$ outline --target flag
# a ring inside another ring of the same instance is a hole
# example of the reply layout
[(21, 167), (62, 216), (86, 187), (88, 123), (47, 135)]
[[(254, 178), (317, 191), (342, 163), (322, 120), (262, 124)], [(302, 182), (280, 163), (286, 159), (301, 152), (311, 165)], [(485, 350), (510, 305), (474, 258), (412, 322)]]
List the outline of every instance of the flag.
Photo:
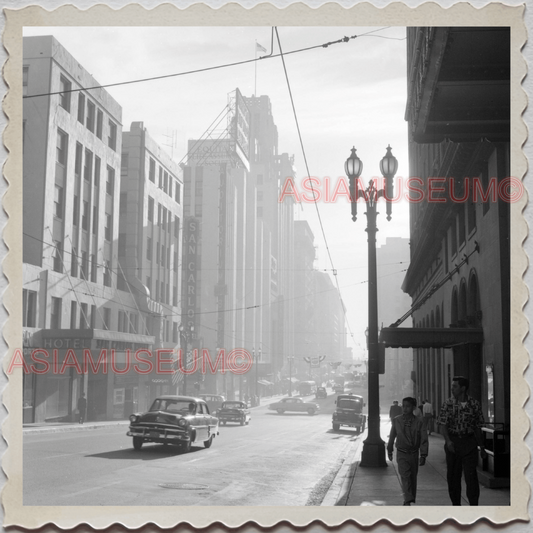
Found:
[(263, 52), (265, 52), (266, 53), (267, 51), (263, 46), (256, 42), (256, 51)]

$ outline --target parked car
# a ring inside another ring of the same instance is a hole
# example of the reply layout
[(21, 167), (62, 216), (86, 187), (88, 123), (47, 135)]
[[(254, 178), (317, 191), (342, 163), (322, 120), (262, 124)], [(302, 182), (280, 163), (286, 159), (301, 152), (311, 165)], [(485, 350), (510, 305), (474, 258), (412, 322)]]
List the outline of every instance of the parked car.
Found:
[(225, 401), (225, 397), (221, 395), (211, 394), (201, 394), (200, 397), (202, 399), (206, 402), (209, 408), (211, 413), (213, 413), (221, 407), (223, 402)]
[(336, 393), (344, 393), (344, 385), (339, 383), (335, 383), (333, 387), (333, 391)]
[(288, 397), (280, 400), (280, 401), (273, 403), (268, 406), (269, 409), (277, 411), (279, 414), (283, 414), (285, 412), (306, 412), (311, 415), (313, 415), (320, 410), (320, 406), (318, 404), (310, 402), (305, 402), (302, 398), (298, 397)]
[(364, 405), (363, 397), (350, 393), (348, 394), (343, 394), (338, 396), (335, 402), (336, 408), (332, 417), (332, 424), (333, 430), (337, 431), (342, 426), (355, 427), (358, 433), (364, 432), (366, 425), (366, 416), (362, 413)]
[(139, 451), (145, 442), (149, 442), (180, 445), (186, 452), (190, 450), (193, 444), (201, 443), (208, 449), (212, 444), (214, 437), (219, 434), (218, 429), (218, 418), (210, 414), (209, 408), (205, 401), (199, 398), (184, 396), (166, 395), (156, 398), (148, 412), (132, 414), (130, 418), (130, 425), (127, 435), (133, 437), (133, 447)]
[(219, 409), (217, 410), (216, 415), (219, 420), (220, 424), (224, 425), (228, 422), (236, 422), (242, 425), (249, 424), (251, 417), (251, 413), (246, 403), (239, 401), (225, 401)]
[(318, 387), (316, 393), (315, 392), (315, 397), (316, 399), (323, 398), (327, 398), (327, 392), (325, 387)]

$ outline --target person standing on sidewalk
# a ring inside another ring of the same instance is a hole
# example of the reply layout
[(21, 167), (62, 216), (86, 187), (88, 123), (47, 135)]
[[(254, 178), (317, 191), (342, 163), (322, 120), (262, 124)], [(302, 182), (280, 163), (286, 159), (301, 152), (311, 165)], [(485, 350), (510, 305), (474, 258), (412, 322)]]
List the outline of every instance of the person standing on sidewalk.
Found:
[(448, 491), (453, 506), (461, 506), (461, 481), (463, 469), (466, 485), (467, 496), (470, 506), (478, 506), (480, 490), (477, 473), (478, 451), (479, 445), (481, 457), (485, 459), (487, 455), (482, 443), (481, 426), (485, 421), (478, 401), (467, 395), (469, 380), (462, 376), (455, 376), (452, 381), (452, 397), (445, 401), (440, 411), (438, 422), (445, 440)]
[(77, 405), (79, 417), (79, 423), (83, 425), (86, 415), (87, 401), (83, 392), (78, 400)]
[(433, 431), (433, 408), (431, 404), (427, 398), (423, 404), (422, 411), (427, 431), (430, 436)]
[(417, 401), (411, 397), (407, 397), (402, 400), (402, 408), (403, 414), (399, 415), (392, 420), (392, 426), (387, 447), (388, 457), (392, 462), (393, 454), (393, 447), (396, 440), (398, 470), (400, 475), (404, 499), (403, 506), (409, 506), (416, 501), (418, 467), (424, 465), (428, 454), (428, 443), (427, 434), (423, 420), (413, 414)]
[(393, 419), (397, 416), (402, 414), (402, 408), (399, 404), (398, 400), (394, 400), (393, 403), (390, 408), (389, 413), (389, 417), (391, 422), (391, 424)]

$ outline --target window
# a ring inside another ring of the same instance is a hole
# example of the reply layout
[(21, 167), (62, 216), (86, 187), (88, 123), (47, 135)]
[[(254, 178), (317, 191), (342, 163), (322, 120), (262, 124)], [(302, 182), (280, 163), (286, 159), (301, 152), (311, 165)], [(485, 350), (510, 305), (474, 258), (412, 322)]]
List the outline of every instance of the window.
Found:
[(97, 205), (94, 205), (93, 208), (92, 230), (92, 232), (95, 236), (97, 234), (98, 228), (98, 209)]
[(57, 218), (62, 219), (63, 217), (63, 207), (64, 209), (63, 200), (64, 202), (63, 195), (63, 188), (56, 184), (54, 194), (54, 214)]
[(170, 269), (170, 258), (171, 252), (170, 247), (167, 248), (166, 259), (166, 265), (167, 269)]
[(59, 272), (61, 273), (63, 271), (62, 266), (62, 243), (58, 241), (54, 241), (53, 269), (55, 272)]
[(177, 322), (173, 321), (172, 338), (172, 342), (177, 343), (179, 342), (178, 337), (178, 326)]
[(80, 143), (76, 143), (76, 147), (75, 166), (75, 174), (77, 178), (81, 175), (82, 163), (82, 158), (83, 148), (81, 144)]
[(148, 199), (148, 214), (147, 212), (148, 221), (152, 222), (153, 224), (154, 218), (154, 200), (153, 198), (149, 196)]
[(88, 100), (87, 105), (87, 115), (86, 126), (88, 130), (94, 133), (95, 127), (95, 110), (96, 112), (95, 104)]
[(263, 183), (263, 176), (262, 174), (258, 174), (257, 177), (257, 183), (258, 185), (262, 185)]
[(175, 251), (174, 254), (174, 263), (173, 268), (175, 272), (178, 272), (179, 264), (179, 256), (178, 251)]
[(97, 268), (96, 257), (93, 253), (91, 256), (91, 282), (96, 282), (97, 280)]
[(168, 190), (168, 177), (169, 177), (167, 172), (165, 170), (164, 175), (164, 183), (163, 188), (166, 193)]
[(23, 292), (23, 326), (28, 327), (36, 327), (36, 313), (37, 293), (38, 292), (24, 289)]
[(85, 252), (82, 252), (81, 272), (81, 277), (85, 280), (89, 279), (88, 278), (89, 268), (88, 253), (84, 251)]
[(70, 329), (76, 329), (77, 323), (77, 302), (74, 300), (71, 301), (70, 323)]
[(173, 306), (177, 307), (178, 306), (177, 293), (177, 288), (176, 285), (173, 289)]
[(117, 136), (117, 126), (113, 121), (109, 120), (109, 130), (108, 141), (108, 145), (111, 149), (116, 150)]
[(119, 310), (118, 313), (118, 331), (121, 332), (126, 332), (126, 323), (127, 325), (126, 316), (126, 312)]
[(90, 219), (89, 210), (89, 204), (87, 201), (83, 201), (82, 225), (82, 229), (86, 231), (90, 230), (89, 229), (89, 217)]
[(159, 264), (160, 258), (160, 246), (159, 241), (156, 245), (156, 264)]
[(105, 230), (104, 234), (105, 238), (107, 241), (111, 241), (112, 237), (112, 215), (108, 213), (106, 213), (105, 218)]
[(153, 238), (149, 237), (147, 239), (146, 256), (147, 260), (152, 261), (153, 250), (152, 243), (152, 239)]
[(160, 301), (164, 302), (165, 288), (165, 283), (162, 281), (160, 282), (161, 284)]
[(163, 185), (163, 171), (162, 167), (159, 167), (159, 188), (162, 189)]
[(22, 84), (23, 90), (23, 96), (26, 96), (28, 93), (28, 82), (29, 70), (29, 66), (23, 66)]
[(99, 108), (97, 111), (97, 117), (96, 134), (99, 139), (102, 139), (103, 121), (103, 113)]
[(73, 224), (74, 226), (78, 226), (79, 222), (79, 215), (80, 199), (78, 195), (74, 195), (73, 208)]
[(175, 201), (179, 204), (181, 200), (181, 184), (178, 182), (176, 182), (175, 189)]
[(84, 179), (90, 183), (91, 182), (93, 161), (93, 154), (90, 150), (86, 149), (85, 152), (85, 158), (84, 175)]
[(160, 203), (158, 203), (158, 223), (160, 227), (162, 224), (162, 207)]
[(51, 297), (51, 312), (50, 329), (61, 329), (61, 323), (62, 303), (62, 299), (57, 297)]
[(114, 193), (114, 189), (115, 171), (113, 167), (107, 166), (107, 174), (106, 189), (106, 193), (112, 196)]
[(101, 160), (98, 156), (95, 156), (95, 160), (94, 179), (94, 187), (98, 189), (100, 182)]
[(95, 328), (96, 320), (96, 305), (91, 305), (90, 325), (90, 328), (93, 329)]
[(135, 313), (131, 313), (130, 316), (129, 328), (129, 332), (134, 334), (137, 333), (138, 327), (138, 315)]
[(66, 133), (58, 128), (56, 160), (59, 165), (65, 166), (67, 161), (67, 144), (68, 138)]
[(76, 277), (77, 277), (78, 269), (78, 259), (77, 250), (76, 248), (72, 248), (71, 267), (71, 276)]
[(104, 274), (104, 285), (110, 287), (111, 285), (111, 272), (109, 262), (108, 260), (105, 261)]
[(166, 231), (167, 223), (166, 225), (167, 215), (167, 211), (165, 207), (162, 207), (161, 209), (161, 213), (160, 224), (162, 228), (162, 229)]
[(257, 191), (257, 200), (258, 202), (262, 202), (263, 200), (263, 191)]
[(78, 96), (78, 121), (83, 124), (85, 123), (85, 96), (84, 94), (80, 92)]
[(127, 173), (127, 171), (129, 164), (129, 153), (125, 152), (124, 151), (121, 155), (121, 168), (123, 171)]
[(149, 180), (154, 183), (155, 183), (155, 160), (151, 158), (150, 157), (149, 166)]
[(80, 329), (88, 329), (89, 324), (88, 323), (88, 307), (86, 303), (81, 303), (80, 316)]
[(104, 306), (103, 311), (103, 321), (104, 321), (103, 325), (103, 329), (105, 330), (109, 330), (111, 325), (111, 309)]
[(119, 211), (120, 215), (125, 215), (127, 211), (127, 192), (121, 192), (120, 195), (120, 200)]
[(172, 189), (173, 181), (171, 176), (169, 176), (168, 190), (168, 194), (171, 198), (172, 196)]
[(71, 82), (65, 77), (62, 74), (60, 77), (60, 89), (59, 100), (60, 106), (68, 112), (70, 112), (71, 84)]

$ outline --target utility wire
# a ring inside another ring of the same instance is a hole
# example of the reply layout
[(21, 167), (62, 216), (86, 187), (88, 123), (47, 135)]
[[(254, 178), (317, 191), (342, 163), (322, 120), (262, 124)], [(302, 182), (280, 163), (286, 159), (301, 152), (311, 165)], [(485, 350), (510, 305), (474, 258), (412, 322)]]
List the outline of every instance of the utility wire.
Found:
[[(89, 87), (84, 87), (66, 90), (28, 95), (24, 95), (23, 99), (33, 98), (85, 91), (97, 89), (104, 89), (119, 86), (128, 85), (177, 77), (231, 67), (252, 63), (262, 60), (280, 57), (281, 54), (271, 54), (257, 58), (218, 65), (188, 71), (133, 80)], [(288, 55), (307, 51), (319, 48), (327, 48), (332, 45), (348, 42), (358, 37), (368, 36), (369, 37), (377, 37), (391, 39), (395, 39), (389, 37), (370, 35), (371, 34), (389, 27), (385, 27), (376, 29), (360, 35), (355, 35), (348, 37), (344, 37), (335, 41), (307, 47), (287, 52), (283, 55)]]

